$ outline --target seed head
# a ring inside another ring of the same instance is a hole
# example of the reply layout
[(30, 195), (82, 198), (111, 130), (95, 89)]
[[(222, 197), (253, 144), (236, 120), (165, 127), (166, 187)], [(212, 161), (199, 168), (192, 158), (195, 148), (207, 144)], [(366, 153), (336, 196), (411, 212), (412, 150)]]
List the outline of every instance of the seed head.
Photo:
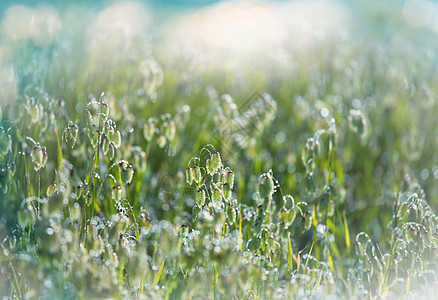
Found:
[(211, 157), (209, 157), (208, 159), (207, 157), (206, 164), (206, 168), (207, 172), (209, 175), (213, 175), (214, 171), (213, 165), (213, 161)]
[(307, 211), (305, 214), (304, 219), (304, 226), (305, 230), (309, 230), (310, 229), (312, 225), (313, 215), (311, 211)]
[(222, 196), (222, 194), (219, 188), (218, 189), (217, 187), (213, 189), (212, 194), (212, 200), (215, 205), (216, 205), (217, 202), (221, 202)]
[(205, 202), (206, 195), (205, 190), (201, 189), (198, 189), (196, 192), (196, 202), (198, 206), (202, 208), (204, 206)]
[(232, 189), (234, 186), (234, 172), (230, 170), (225, 172), (224, 181), (225, 184), (229, 184), (229, 185)]
[(272, 197), (272, 196), (275, 191), (275, 185), (272, 177), (268, 174), (264, 174), (260, 176), (259, 181), (257, 188), (257, 192), (259, 196), (260, 199), (263, 199), (267, 197)]
[(120, 131), (116, 130), (115, 130), (109, 135), (109, 139), (116, 149), (120, 147), (121, 145), (121, 135)]
[(194, 172), (193, 168), (188, 167), (187, 169), (186, 167), (186, 181), (188, 184), (192, 184), (192, 183), (194, 179)]
[(47, 162), (48, 157), (46, 152), (45, 147), (37, 146), (35, 146), (32, 150), (31, 154), (32, 162), (34, 162), (34, 170), (37, 171), (44, 167)]
[(290, 195), (286, 195), (283, 197), (284, 207), (286, 209), (291, 209), (295, 206), (295, 202), (294, 198)]
[(112, 199), (118, 201), (120, 201), (122, 197), (122, 190), (120, 186), (114, 186), (112, 189)]
[(105, 156), (109, 151), (110, 147), (110, 143), (108, 139), (109, 138), (104, 137), (103, 139), (102, 146), (102, 150)]
[(236, 210), (233, 205), (228, 203), (226, 211), (228, 220), (230, 225), (234, 224), (236, 221), (236, 219), (237, 215)]
[(214, 170), (215, 171), (221, 167), (222, 165), (221, 157), (219, 152), (214, 152), (212, 155), (212, 166)]
[(168, 140), (171, 141), (175, 138), (176, 132), (176, 126), (174, 121), (172, 120), (170, 120), (165, 128), (165, 135)]
[(113, 144), (111, 143), (109, 148), (108, 155), (109, 159), (112, 160), (113, 160), (113, 159), (115, 155), (115, 148)]
[(297, 212), (294, 208), (290, 209), (282, 208), (280, 212), (281, 219), (284, 224), (285, 228), (287, 228), (291, 226), (295, 219), (297, 214)]
[(122, 169), (122, 179), (125, 183), (126, 184), (130, 184), (132, 181), (134, 173), (134, 169), (132, 165), (128, 165), (126, 168)]
[(56, 184), (52, 184), (47, 188), (46, 195), (48, 197), (52, 197), (55, 193), (57, 191), (57, 187)]
[(99, 142), (100, 136), (100, 132), (101, 131), (97, 130), (97, 127), (93, 125), (92, 127), (88, 129), (88, 136), (90, 141), (93, 148), (96, 148)]
[(195, 166), (192, 168), (193, 172), (193, 179), (194, 179), (196, 183), (199, 183), (200, 182), (202, 178), (201, 169), (200, 170), (199, 166)]
[(158, 146), (161, 148), (164, 148), (166, 144), (166, 139), (164, 135), (159, 135), (157, 139)]
[(231, 186), (227, 183), (226, 183), (222, 185), (223, 193), (224, 198), (226, 202), (229, 202), (231, 199), (232, 194), (232, 190)]
[(144, 138), (149, 142), (151, 141), (154, 135), (155, 131), (155, 124), (153, 121), (149, 120), (149, 121), (145, 123), (144, 128), (143, 135), (144, 133)]

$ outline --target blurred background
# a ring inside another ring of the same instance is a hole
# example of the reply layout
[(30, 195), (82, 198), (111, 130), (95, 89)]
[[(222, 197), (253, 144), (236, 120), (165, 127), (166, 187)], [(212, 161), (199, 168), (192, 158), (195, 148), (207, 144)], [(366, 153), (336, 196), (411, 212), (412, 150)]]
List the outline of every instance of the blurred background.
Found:
[[(166, 113), (175, 114), (188, 104), (191, 109), (190, 122), (173, 146), (170, 171), (182, 170), (190, 156), (203, 142), (211, 142), (213, 117), (205, 113), (211, 110), (211, 100), (228, 93), (239, 106), (255, 93), (268, 92), (279, 105), (274, 119), (257, 144), (257, 157), (264, 163), (253, 167), (254, 175), (273, 167), (284, 186), (298, 193), (304, 167), (298, 157), (307, 138), (320, 128), (325, 128), (333, 116), (341, 130), (347, 130), (349, 110), (361, 111), (364, 126), (369, 124), (369, 130), (361, 136), (360, 142), (345, 136), (339, 146), (340, 155), (348, 158), (338, 167), (344, 174), (341, 184), (346, 187), (345, 198), (349, 211), (359, 213), (371, 208), (370, 203), (382, 205), (391, 201), (395, 186), (400, 186), (405, 174), (409, 174), (420, 182), (434, 207), (438, 209), (438, 156), (436, 152), (438, 145), (436, 119), (438, 3), (425, 0), (387, 1), (338, 1), (322, 0), (300, 1), (158, 1), (2, 1), (0, 5), (0, 102), (4, 114), (13, 119), (17, 103), (43, 91), (54, 98), (64, 100), (73, 121), (79, 117), (89, 96), (110, 92), (126, 118), (120, 126), (128, 133), (129, 127), (143, 126), (144, 119)], [(236, 166), (256, 159), (253, 152), (245, 150), (231, 159)], [(151, 162), (151, 169), (165, 168), (157, 162)], [(376, 230), (372, 222), (363, 221)]]

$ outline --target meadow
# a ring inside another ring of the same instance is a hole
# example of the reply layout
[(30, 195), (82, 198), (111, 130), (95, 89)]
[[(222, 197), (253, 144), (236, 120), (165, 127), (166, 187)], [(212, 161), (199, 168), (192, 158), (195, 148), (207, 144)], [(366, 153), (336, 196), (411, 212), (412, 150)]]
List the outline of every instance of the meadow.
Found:
[(350, 3), (315, 0), (307, 2), (224, 2), (196, 9), (159, 8), (125, 0), (109, 5), (60, 4), (27, 6), (1, 5), (0, 66), (0, 296), (4, 299), (369, 299), (412, 299), (433, 298), (437, 291), (438, 203), (438, 113), (437, 32), (431, 19), (417, 17), (438, 6), (428, 1)]

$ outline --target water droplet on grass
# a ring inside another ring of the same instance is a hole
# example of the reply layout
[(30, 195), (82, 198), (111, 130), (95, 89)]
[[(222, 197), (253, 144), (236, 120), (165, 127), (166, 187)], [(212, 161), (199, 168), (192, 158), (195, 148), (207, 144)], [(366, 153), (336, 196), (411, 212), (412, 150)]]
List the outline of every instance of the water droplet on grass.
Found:
[(324, 118), (329, 116), (329, 109), (325, 107), (323, 107), (320, 112), (322, 117), (324, 117)]
[(425, 168), (421, 171), (420, 176), (423, 181), (426, 181), (429, 177), (429, 170), (426, 168)]

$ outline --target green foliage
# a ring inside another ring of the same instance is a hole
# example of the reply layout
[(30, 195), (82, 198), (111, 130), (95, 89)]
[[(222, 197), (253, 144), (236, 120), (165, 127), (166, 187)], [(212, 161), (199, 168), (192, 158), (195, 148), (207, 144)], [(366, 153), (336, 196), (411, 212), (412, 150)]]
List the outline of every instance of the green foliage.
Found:
[[(438, 82), (430, 66), (437, 63), (411, 42), (389, 48), (382, 38), (364, 34), (364, 41), (359, 48), (357, 37), (346, 35), (341, 44), (310, 50), (312, 59), (302, 56), (296, 74), (267, 65), (256, 72), (243, 66), (238, 73), (224, 67), (219, 70), (198, 72), (196, 64), (182, 61), (181, 65), (169, 62), (159, 43), (149, 51), (125, 53), (120, 64), (101, 70), (91, 57), (89, 62), (68, 53), (62, 40), (47, 48), (17, 43), (11, 62), (18, 75), (18, 93), (12, 104), (1, 105), (0, 113), (0, 296), (8, 298), (162, 298), (173, 299), (208, 298), (223, 299), (324, 298), (407, 298), (425, 294), (437, 281), (438, 218), (433, 211), (437, 209), (438, 145), (434, 124), (438, 108), (433, 90)], [(58, 55), (66, 59), (61, 71), (51, 63)], [(246, 84), (234, 84), (233, 76), (247, 78)], [(74, 71), (66, 67), (76, 63)]]

